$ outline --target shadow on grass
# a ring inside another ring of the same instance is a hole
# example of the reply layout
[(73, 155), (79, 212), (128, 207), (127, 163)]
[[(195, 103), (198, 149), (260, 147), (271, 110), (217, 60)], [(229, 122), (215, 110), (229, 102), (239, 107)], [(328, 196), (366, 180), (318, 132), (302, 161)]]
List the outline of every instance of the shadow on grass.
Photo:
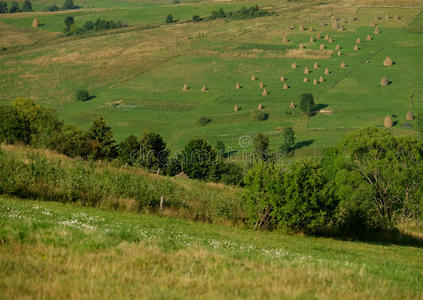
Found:
[(299, 142), (294, 145), (294, 150), (297, 150), (302, 148), (305, 147), (309, 146), (314, 143), (315, 140), (307, 140)]

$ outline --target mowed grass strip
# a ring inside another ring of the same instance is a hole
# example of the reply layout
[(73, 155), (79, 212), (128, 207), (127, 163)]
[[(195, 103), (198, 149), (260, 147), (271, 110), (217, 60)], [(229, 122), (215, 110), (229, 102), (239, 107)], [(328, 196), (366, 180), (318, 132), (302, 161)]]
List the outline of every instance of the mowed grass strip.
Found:
[(76, 299), (87, 298), (234, 298), (280, 298), (359, 299), (366, 298), (415, 299), (423, 297), (423, 255), (420, 248), (409, 246), (368, 244), (319, 238), (284, 235), (280, 233), (255, 232), (234, 227), (226, 227), (196, 223), (156, 216), (107, 211), (61, 204), (22, 200), (0, 196), (0, 297), (7, 298), (33, 297), (62, 299), (71, 297)]

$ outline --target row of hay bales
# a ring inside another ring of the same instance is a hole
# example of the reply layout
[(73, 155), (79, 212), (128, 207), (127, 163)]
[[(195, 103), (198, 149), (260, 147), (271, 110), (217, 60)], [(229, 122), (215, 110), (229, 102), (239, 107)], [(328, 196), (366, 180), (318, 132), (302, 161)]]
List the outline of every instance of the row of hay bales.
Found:
[[(390, 115), (387, 115), (384, 120), (384, 127), (387, 128), (392, 128), (393, 126), (393, 121)], [(406, 115), (406, 119), (407, 121), (411, 121), (414, 120), (414, 114), (410, 111), (408, 111)]]

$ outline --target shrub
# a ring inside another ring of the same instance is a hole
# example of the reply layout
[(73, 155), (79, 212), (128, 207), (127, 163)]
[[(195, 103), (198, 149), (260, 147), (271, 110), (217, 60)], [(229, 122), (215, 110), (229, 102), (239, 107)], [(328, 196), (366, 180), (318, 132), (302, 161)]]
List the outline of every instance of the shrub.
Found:
[(52, 12), (60, 10), (59, 9), (59, 7), (55, 4), (51, 5), (49, 8), (48, 6), (48, 11)]
[(88, 91), (86, 90), (78, 90), (76, 94), (75, 93), (75, 98), (80, 101), (86, 101), (90, 99), (90, 96)]
[(334, 185), (326, 176), (319, 162), (308, 160), (301, 160), (293, 164), (288, 168), (283, 166), (271, 165), (260, 163), (254, 166), (248, 173), (244, 180), (246, 185), (244, 196), (248, 204), (250, 220), (256, 227), (262, 229), (280, 227), (302, 232), (313, 233), (325, 228), (333, 219), (338, 202), (334, 190)]
[(312, 116), (314, 111), (313, 110), (315, 103), (314, 104), (314, 99), (312, 94), (302, 94), (300, 97), (300, 102), (299, 106), (302, 112), (308, 116), (309, 117), (311, 117)]
[(25, 12), (31, 12), (32, 10), (32, 6), (31, 1), (27, 0), (25, 0), (23, 4), (22, 11)]
[(252, 116), (253, 120), (262, 121), (267, 120), (268, 118), (268, 114), (261, 110), (254, 110), (252, 114)]
[(129, 165), (133, 165), (137, 162), (139, 154), (140, 144), (135, 136), (131, 134), (123, 141), (118, 145), (118, 157), (120, 161)]
[(170, 14), (168, 14), (165, 20), (166, 23), (173, 23), (174, 21), (173, 16)]
[(5, 1), (0, 1), (0, 14), (4, 14), (9, 12), (8, 11), (7, 2)]
[(11, 3), (11, 7), (9, 9), (9, 13), (15, 13), (20, 12), (20, 10), (18, 2), (14, 1)]
[(77, 9), (80, 7), (74, 4), (73, 0), (65, 0), (63, 7), (63, 9), (67, 9), (68, 10), (73, 9)]
[(259, 158), (263, 160), (267, 160), (268, 156), (269, 138), (269, 137), (260, 133), (255, 136), (253, 141), (254, 147), (254, 153), (256, 156), (257, 154)]
[(113, 134), (111, 130), (111, 127), (107, 126), (103, 118), (99, 117), (94, 120), (93, 123), (88, 132), (88, 137), (90, 140), (90, 157), (96, 160), (103, 159), (109, 160), (115, 157), (117, 155), (115, 142), (113, 139)]
[(285, 154), (289, 154), (293, 152), (295, 143), (295, 135), (294, 131), (292, 127), (285, 127), (282, 132), (283, 141), (282, 144), (281, 148), (281, 152)]
[(198, 121), (199, 125), (204, 126), (211, 122), (211, 119), (207, 118), (209, 117), (201, 116)]
[(196, 15), (195, 14), (192, 18), (192, 21), (197, 22), (203, 21), (202, 20), (202, 18), (200, 16)]
[(90, 155), (91, 147), (90, 141), (88, 137), (88, 133), (71, 125), (65, 125), (58, 138), (54, 149), (70, 157), (77, 157), (86, 158)]
[(14, 143), (19, 141), (27, 144), (31, 141), (31, 136), (30, 125), (27, 119), (23, 118), (19, 113), (17, 109), (11, 106), (0, 106), (0, 143), (4, 142), (10, 144)]

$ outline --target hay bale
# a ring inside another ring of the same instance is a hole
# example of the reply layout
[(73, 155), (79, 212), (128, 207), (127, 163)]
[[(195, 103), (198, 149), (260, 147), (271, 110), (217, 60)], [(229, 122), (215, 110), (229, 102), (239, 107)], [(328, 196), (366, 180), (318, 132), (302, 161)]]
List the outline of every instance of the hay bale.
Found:
[(393, 63), (391, 59), (389, 58), (391, 57), (385, 57), (387, 58), (383, 61), (383, 65), (386, 66), (392, 66)]
[(295, 27), (292, 23), (289, 27), (289, 30), (294, 30), (295, 28)]
[(320, 45), (320, 50), (324, 50), (325, 49), (325, 45), (323, 44)]
[(319, 78), (319, 82), (322, 83), (324, 82), (324, 79), (321, 75)]
[(288, 89), (288, 85), (285, 83), (283, 87), (284, 90), (287, 90)]
[(238, 91), (241, 87), (239, 83), (236, 83), (236, 88)]
[(378, 27), (375, 27), (375, 29), (373, 33), (376, 35), (380, 33)]
[(336, 45), (335, 50), (340, 50), (340, 45), (338, 45), (340, 44)]
[(319, 25), (322, 27), (326, 26), (326, 24), (323, 20)]
[(312, 35), (310, 38), (310, 43), (314, 43), (314, 39)]
[(387, 115), (384, 120), (384, 127), (387, 128), (392, 128), (393, 124), (392, 118), (388, 115)]
[(329, 75), (330, 73), (329, 69), (327, 67), (324, 72), (325, 75)]
[(358, 51), (359, 49), (358, 45), (355, 45), (353, 49), (354, 51)]
[(294, 103), (292, 102), (294, 101), (291, 101), (289, 107), (290, 109), (294, 109), (296, 107)]
[(286, 80), (284, 76), (281, 76), (280, 81), (283, 82)]
[(183, 172), (181, 172), (174, 176), (177, 178), (183, 178), (188, 179), (189, 177), (187, 174), (182, 171)]
[(389, 81), (388, 81), (387, 77), (383, 77), (380, 82), (380, 85), (384, 87), (388, 86), (389, 85)]
[(304, 50), (304, 47), (302, 43), (299, 45), (299, 49), (301, 50)]
[(414, 120), (414, 115), (410, 110), (406, 115), (406, 119), (407, 121), (411, 121)]
[(304, 26), (302, 23), (299, 28), (300, 31), (304, 31)]
[(367, 41), (371, 41), (372, 39), (372, 38), (369, 34), (366, 39)]
[(317, 85), (317, 79), (314, 79), (313, 81), (313, 85)]
[(337, 54), (339, 56), (343, 55), (342, 54), (341, 51), (338, 51)]
[(263, 107), (261, 103), (260, 102), (257, 109), (259, 110), (263, 110)]
[(284, 43), (288, 43), (288, 40), (286, 35), (284, 35), (283, 38), (282, 42)]
[(390, 17), (387, 13), (385, 16), (385, 20), (388, 20), (386, 21), (390, 20)]
[(309, 27), (309, 32), (312, 32), (310, 33), (314, 32), (314, 30), (312, 26)]
[(355, 43), (358, 44), (362, 43), (361, 42), (361, 39), (359, 37), (357, 38)]
[(265, 89), (263, 89), (262, 96), (267, 96), (268, 94), (267, 90)]
[(376, 25), (377, 24), (373, 21), (371, 21), (370, 25), (371, 27), (375, 27)]
[(308, 82), (308, 78), (306, 76), (303, 80), (304, 83), (307, 83)]
[(327, 33), (324, 38), (325, 40), (329, 40), (329, 35)]
[(329, 39), (329, 43), (333, 43), (333, 40), (331, 36)]
[(338, 31), (343, 32), (345, 29), (342, 25), (338, 30)]
[(319, 67), (318, 63), (316, 62), (314, 62), (313, 67), (314, 69), (318, 69)]
[(34, 28), (38, 28), (39, 27), (39, 23), (38, 18), (34, 18), (33, 22), (32, 23), (32, 27)]
[(309, 70), (308, 67), (305, 67), (304, 72), (304, 74), (309, 74)]
[(238, 105), (235, 105), (234, 108), (234, 112), (238, 112), (239, 110), (239, 109)]
[(251, 78), (252, 81), (255, 81), (256, 79), (255, 75), (253, 74)]
[(208, 89), (204, 84), (201, 89), (202, 92), (204, 92), (208, 90)]
[(291, 66), (292, 69), (296, 69), (297, 67), (297, 65), (294, 61)]
[(344, 69), (346, 66), (345, 62), (342, 62), (340, 66), (340, 68)]
[(183, 91), (185, 91), (189, 89), (188, 85), (186, 84), (184, 84), (183, 89)]
[(321, 38), (321, 34), (319, 33), (316, 34), (316, 39), (320, 39)]
[(263, 82), (260, 82), (260, 85), (259, 85), (262, 90), (264, 87), (264, 86)]
[(398, 21), (401, 19), (398, 15), (395, 15), (394, 18), (397, 22)]

